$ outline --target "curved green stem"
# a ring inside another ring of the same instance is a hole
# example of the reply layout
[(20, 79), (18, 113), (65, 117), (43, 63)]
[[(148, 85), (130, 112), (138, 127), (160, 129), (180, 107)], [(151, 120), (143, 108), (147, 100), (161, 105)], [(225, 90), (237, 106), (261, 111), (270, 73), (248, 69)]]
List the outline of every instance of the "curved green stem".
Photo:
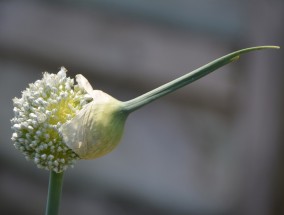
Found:
[(212, 72), (221, 67), (238, 59), (240, 55), (249, 52), (257, 50), (266, 49), (278, 49), (278, 46), (260, 46), (254, 47), (244, 49), (234, 52), (222, 57), (215, 60), (189, 73), (168, 83), (161, 86), (151, 91), (129, 101), (123, 102), (123, 108), (126, 113), (130, 113), (157, 99), (178, 89), (186, 85), (195, 81)]
[(63, 179), (63, 172), (59, 173), (58, 173), (51, 171), (50, 174), (49, 180), (49, 184), (46, 209), (45, 215), (57, 215), (59, 210), (61, 195), (62, 191)]

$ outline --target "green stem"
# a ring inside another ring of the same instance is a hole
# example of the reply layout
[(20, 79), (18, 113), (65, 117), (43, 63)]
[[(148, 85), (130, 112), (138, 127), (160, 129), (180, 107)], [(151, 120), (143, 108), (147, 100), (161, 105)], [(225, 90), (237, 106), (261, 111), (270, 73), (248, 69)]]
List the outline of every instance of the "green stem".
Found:
[(46, 209), (45, 215), (57, 215), (59, 210), (61, 196), (63, 181), (63, 172), (59, 173), (57, 173), (51, 170), (49, 180), (49, 184)]
[(123, 102), (123, 108), (126, 113), (130, 113), (157, 99), (174, 91), (186, 85), (195, 81), (212, 72), (221, 67), (238, 59), (240, 55), (248, 52), (257, 50), (266, 49), (278, 49), (278, 46), (260, 46), (254, 47), (244, 49), (234, 52), (222, 57), (215, 60), (189, 73), (168, 83), (161, 86), (151, 91), (129, 101)]

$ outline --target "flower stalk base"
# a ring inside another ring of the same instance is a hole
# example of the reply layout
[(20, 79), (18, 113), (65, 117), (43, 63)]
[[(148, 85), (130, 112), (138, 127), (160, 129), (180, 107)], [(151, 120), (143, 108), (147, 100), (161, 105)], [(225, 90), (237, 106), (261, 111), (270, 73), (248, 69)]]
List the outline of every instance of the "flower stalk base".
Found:
[(50, 171), (49, 183), (47, 199), (47, 202), (45, 215), (58, 215), (62, 190), (63, 180), (63, 172), (59, 173), (53, 172), (55, 171)]

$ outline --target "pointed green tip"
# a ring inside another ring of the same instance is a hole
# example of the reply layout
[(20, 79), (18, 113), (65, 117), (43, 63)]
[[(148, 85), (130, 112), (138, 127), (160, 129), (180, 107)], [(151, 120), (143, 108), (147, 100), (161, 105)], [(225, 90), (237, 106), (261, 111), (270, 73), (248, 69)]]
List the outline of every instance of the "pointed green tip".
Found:
[(247, 48), (234, 52), (235, 53), (243, 54), (248, 52), (253, 51), (267, 49), (280, 49), (280, 47), (278, 46), (255, 46), (257, 47), (253, 47)]
[(270, 46), (266, 45), (268, 46), (259, 46), (253, 47), (242, 49), (227, 55), (224, 57), (228, 57), (231, 56), (230, 62), (232, 62), (237, 61), (240, 57), (240, 55), (253, 51), (261, 50), (266, 49), (280, 49), (280, 46)]
[[(271, 49), (269, 48), (274, 49), (280, 49), (280, 46), (259, 46), (260, 49)], [(256, 46), (256, 48), (257, 48), (257, 47)]]

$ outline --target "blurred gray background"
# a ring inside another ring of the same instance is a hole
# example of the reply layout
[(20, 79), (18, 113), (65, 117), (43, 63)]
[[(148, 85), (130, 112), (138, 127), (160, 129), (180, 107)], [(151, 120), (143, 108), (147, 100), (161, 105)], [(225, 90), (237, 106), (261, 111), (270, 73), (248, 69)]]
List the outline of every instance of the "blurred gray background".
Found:
[[(80, 161), (65, 173), (61, 210), (61, 214), (76, 215), (145, 215), (272, 215), (284, 214), (283, 133), (284, 120), (283, 109), (283, 50), (266, 50), (242, 56), (241, 60), (229, 65), (182, 89), (136, 112), (129, 117), (122, 142), (114, 152), (100, 159), (89, 161)], [(13, 116), (12, 98), (21, 96), (21, 92), (32, 82), (41, 78), (44, 71), (55, 73), (64, 65), (69, 71), (68, 75), (73, 77), (80, 72), (87, 77), (95, 88), (100, 89), (121, 100), (131, 99), (230, 52), (246, 47), (260, 45), (283, 45), (283, 30), (284, 2), (279, 0), (241, 0), (237, 1), (219, 0), (119, 0), (89, 0), (17, 1), (12, 0), (0, 2), (0, 161), (0, 214), (11, 214), (33, 215), (44, 214), (49, 172), (37, 169), (32, 162), (27, 162), (22, 154), (15, 150), (10, 139), (11, 135), (10, 120)]]

